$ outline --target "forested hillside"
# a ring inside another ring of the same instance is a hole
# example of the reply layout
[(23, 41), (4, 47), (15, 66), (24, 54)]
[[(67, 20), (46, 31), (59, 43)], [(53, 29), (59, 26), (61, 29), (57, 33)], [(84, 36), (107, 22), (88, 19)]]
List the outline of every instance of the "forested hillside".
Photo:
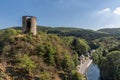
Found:
[(107, 36), (112, 36), (108, 33), (97, 31), (87, 29), (77, 28), (71, 28), (59, 27), (55, 28), (42, 26), (38, 26), (38, 30), (44, 31), (48, 33), (60, 35), (58, 36), (73, 36), (82, 38), (88, 41), (90, 40), (94, 40), (95, 39)]
[(104, 29), (97, 30), (99, 31), (107, 33), (116, 35), (120, 35), (120, 28), (108, 28)]
[[(84, 39), (88, 41), (94, 40), (99, 38), (113, 36), (115, 35), (111, 33), (113, 32), (108, 32), (103, 30), (105, 29), (101, 29), (97, 31), (88, 29), (77, 28), (63, 27), (51, 27), (43, 26), (39, 26), (37, 27), (38, 31), (46, 32), (47, 34), (51, 33), (49, 34), (57, 34), (59, 36), (66, 36), (64, 37), (69, 36), (79, 37)], [(22, 30), (21, 29), (21, 27), (14, 27), (14, 29)]]
[(1, 75), (0, 79), (19, 80), (24, 80), (22, 79), (29, 80), (34, 80), (32, 79), (39, 80), (85, 80), (85, 77), (77, 72), (76, 70), (76, 66), (77, 66), (79, 62), (78, 59), (78, 55), (84, 54), (89, 50), (89, 46), (85, 40), (79, 38), (71, 37), (58, 37), (57, 35), (53, 34), (47, 34), (44, 32), (38, 31), (38, 34), (35, 36), (34, 37), (31, 33), (27, 34), (23, 34), (22, 35), (21, 30), (12, 28), (8, 29), (2, 30), (0, 32), (0, 77)]
[(27, 34), (22, 34), (21, 29), (20, 27), (16, 27), (2, 30), (0, 30), (0, 72), (1, 79), (5, 79), (16, 80), (26, 79), (31, 80), (31, 79), (40, 80), (85, 80), (85, 77), (76, 71), (76, 67), (79, 63), (78, 57), (83, 54), (86, 55), (86, 53), (91, 51), (91, 49), (95, 49), (95, 52), (91, 54), (94, 61), (94, 63), (98, 64), (101, 74), (101, 80), (119, 80), (120, 78), (120, 59), (120, 36), (112, 33), (100, 30), (98, 31), (89, 30), (76, 28), (66, 28), (62, 27), (56, 28), (39, 26), (37, 30), (38, 30), (38, 32), (36, 36), (32, 35), (31, 33)]
[(98, 39), (95, 40), (94, 43), (99, 46), (93, 54), (93, 58), (95, 63), (97, 63), (100, 68), (101, 78), (101, 80), (119, 80), (120, 78), (120, 67), (119, 69), (120, 65), (120, 36), (116, 36), (118, 37), (106, 37)]

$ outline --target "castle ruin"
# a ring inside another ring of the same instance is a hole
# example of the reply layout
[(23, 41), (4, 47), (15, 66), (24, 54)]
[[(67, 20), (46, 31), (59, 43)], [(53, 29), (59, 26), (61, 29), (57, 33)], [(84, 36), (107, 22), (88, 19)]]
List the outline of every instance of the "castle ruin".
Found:
[(22, 32), (25, 33), (33, 33), (33, 35), (36, 35), (37, 33), (36, 26), (36, 22), (37, 20), (35, 16), (23, 16), (22, 19)]

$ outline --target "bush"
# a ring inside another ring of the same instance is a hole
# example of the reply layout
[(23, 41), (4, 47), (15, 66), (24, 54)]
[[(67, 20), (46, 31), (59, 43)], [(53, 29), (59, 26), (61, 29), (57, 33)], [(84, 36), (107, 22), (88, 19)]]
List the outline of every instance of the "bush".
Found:
[(50, 65), (54, 65), (55, 63), (55, 58), (54, 60), (55, 56), (55, 51), (53, 47), (51, 46), (46, 46), (46, 49), (47, 51), (44, 56), (46, 58), (45, 61)]
[(84, 76), (74, 70), (72, 72), (72, 80), (86, 80)]
[(45, 71), (41, 73), (40, 76), (40, 80), (52, 80), (51, 77), (50, 73)]
[(22, 68), (27, 71), (29, 71), (34, 68), (36, 67), (35, 63), (33, 62), (27, 54), (24, 54), (23, 56), (19, 58), (20, 62), (19, 64), (18, 64), (20, 68)]

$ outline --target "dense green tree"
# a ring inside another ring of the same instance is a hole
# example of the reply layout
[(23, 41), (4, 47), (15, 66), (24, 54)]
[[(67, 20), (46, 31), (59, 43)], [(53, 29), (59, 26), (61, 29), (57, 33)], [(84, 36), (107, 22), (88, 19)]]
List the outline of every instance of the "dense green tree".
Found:
[(94, 63), (98, 64), (99, 62), (99, 54), (98, 56), (97, 52), (93, 52), (95, 53), (92, 53)]
[(101, 69), (100, 67), (101, 71), (102, 80), (120, 80), (120, 51), (112, 51), (114, 52), (110, 52), (107, 56), (102, 62), (101, 65)]
[(55, 51), (53, 47), (51, 46), (46, 46), (46, 50), (47, 50), (44, 56), (45, 58), (45, 60), (48, 64), (53, 65), (55, 64), (55, 59), (54, 61), (55, 55)]
[(33, 62), (27, 54), (25, 54), (19, 58), (20, 63), (18, 65), (19, 67), (25, 69), (23, 70), (29, 71), (34, 68), (36, 67), (35, 63)]
[(77, 53), (76, 52), (73, 56), (73, 60), (75, 64), (75, 66), (78, 66), (79, 62), (78, 58), (79, 58)]
[(78, 54), (80, 56), (82, 54), (86, 54), (87, 52), (90, 48), (86, 41), (82, 39), (76, 38), (75, 38), (72, 43), (72, 45), (74, 49)]
[(72, 72), (72, 79), (70, 80), (86, 80), (84, 76), (83, 75), (79, 73), (74, 70)]
[(110, 36), (110, 34), (104, 33), (99, 31), (95, 31), (86, 29), (76, 28), (68, 28), (60, 27), (56, 28), (41, 26), (40, 26), (37, 28), (41, 31), (46, 31), (47, 33), (56, 34), (60, 36), (73, 36), (82, 38), (88, 41), (89, 41), (99, 38), (107, 36)]
[(66, 51), (64, 54), (64, 59), (62, 65), (63, 65), (63, 69), (68, 72), (69, 72), (75, 68), (75, 65), (70, 55), (70, 53), (69, 55)]

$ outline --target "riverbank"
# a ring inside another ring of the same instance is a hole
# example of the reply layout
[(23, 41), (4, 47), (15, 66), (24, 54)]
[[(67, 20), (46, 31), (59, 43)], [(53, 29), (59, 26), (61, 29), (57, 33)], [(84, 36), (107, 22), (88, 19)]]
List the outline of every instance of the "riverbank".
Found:
[(92, 63), (93, 60), (92, 59), (88, 59), (86, 60), (85, 61), (85, 62), (77, 66), (77, 69), (78, 73), (85, 75), (89, 67)]

